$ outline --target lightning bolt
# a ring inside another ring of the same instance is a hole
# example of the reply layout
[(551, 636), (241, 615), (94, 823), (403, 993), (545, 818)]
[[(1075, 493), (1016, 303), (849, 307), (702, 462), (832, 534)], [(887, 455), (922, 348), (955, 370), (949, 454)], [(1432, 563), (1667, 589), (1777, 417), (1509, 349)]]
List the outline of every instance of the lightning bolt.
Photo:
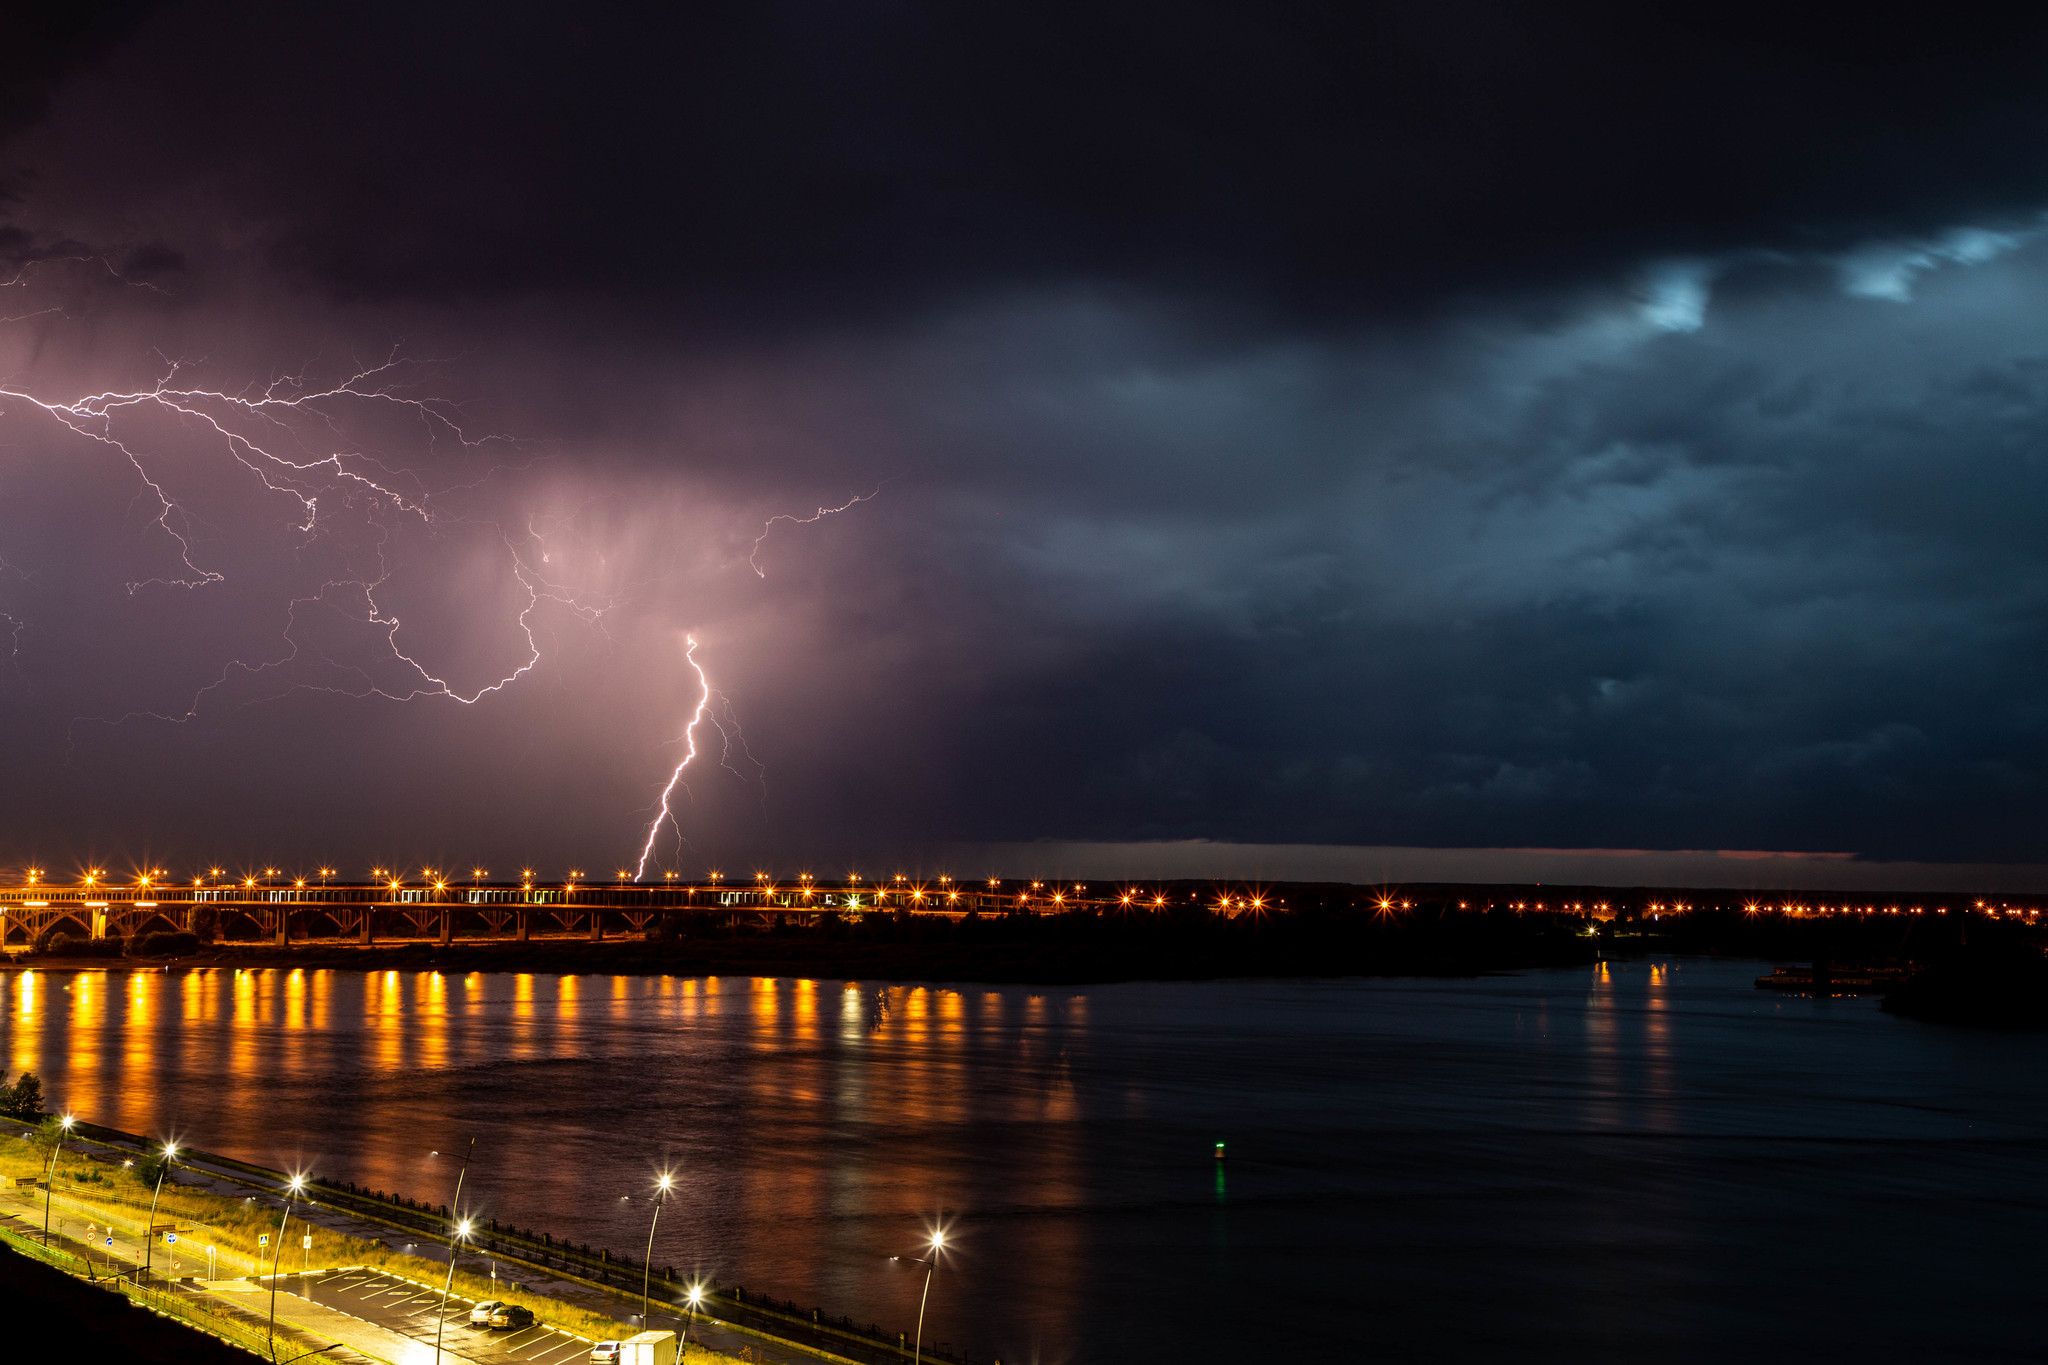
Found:
[(706, 716), (713, 694), (713, 690), (703, 669), (693, 658), (697, 644), (693, 637), (687, 637), (686, 661), (696, 673), (700, 684), (700, 694), (695, 710), (683, 733), (687, 748), (686, 754), (676, 766), (660, 795), (658, 812), (649, 827), (633, 878), (636, 883), (642, 879), (662, 825), (673, 818), (669, 804), (670, 797), (681, 781), (683, 772), (697, 755), (694, 733), (697, 726)]
[(159, 503), (156, 522), (175, 543), (190, 578), (159, 578), (128, 583), (129, 593), (154, 585), (194, 588), (225, 580), (221, 574), (195, 564), (188, 536), (169, 524), (173, 515), (186, 516), (144, 463), (143, 455), (114, 433), (114, 416), (152, 407), (183, 417), (220, 438), (230, 456), (271, 491), (295, 500), (303, 519), (296, 529), (310, 536), (319, 520), (319, 489), (299, 485), (318, 470), (331, 470), (333, 477), (424, 521), (432, 522), (424, 488), (409, 495), (362, 471), (365, 466), (388, 478), (380, 463), (362, 452), (336, 451), (295, 459), (284, 441), (303, 445), (303, 434), (289, 424), (289, 417), (305, 414), (334, 430), (336, 420), (328, 408), (346, 399), (406, 408), (430, 428), (430, 441), (446, 433), (470, 449), (505, 440), (501, 437), (471, 438), (452, 417), (450, 404), (395, 394), (391, 389), (411, 364), (392, 354), (383, 364), (360, 370), (338, 384), (308, 390), (299, 376), (276, 379), (257, 397), (176, 385), (181, 366), (171, 363), (165, 376), (148, 389), (91, 394), (65, 401), (50, 400), (0, 384), (0, 401), (11, 399), (40, 410), (75, 433), (121, 453)]
[(877, 497), (883, 485), (879, 484), (869, 494), (856, 496), (838, 507), (819, 507), (813, 515), (801, 517), (790, 514), (778, 514), (768, 519), (750, 551), (749, 562), (759, 577), (765, 578), (765, 572), (757, 561), (758, 551), (776, 523), (784, 521), (799, 525), (814, 523), (828, 516), (846, 511), (860, 503)]
[[(126, 583), (130, 596), (151, 588), (201, 589), (227, 580), (195, 550), (193, 528), (202, 522), (173, 495), (158, 467), (170, 456), (137, 442), (130, 432), (135, 420), (156, 413), (215, 446), (285, 506), (303, 545), (321, 536), (331, 503), (353, 510), (375, 542), (364, 551), (339, 541), (344, 572), (286, 602), (281, 657), (228, 661), (217, 678), (194, 693), (182, 714), (153, 709), (73, 721), (113, 725), (144, 718), (182, 724), (232, 680), (273, 674), (302, 662), (297, 630), (302, 608), (321, 605), (366, 626), (409, 681), (381, 685), (361, 669), (322, 657), (318, 662), (349, 676), (330, 686), (300, 680), (285, 688), (407, 701), (430, 696), (472, 706), (526, 676), (542, 658), (533, 615), (545, 601), (561, 604), (594, 626), (616, 602), (597, 602), (542, 573), (549, 556), (530, 522), (522, 539), (501, 529), (510, 573), (526, 597), (516, 619), (526, 646), (523, 659), (497, 680), (466, 690), (431, 670), (401, 639), (401, 619), (383, 606), (379, 594), (393, 574), (385, 553), (392, 531), (380, 508), (438, 533), (455, 522), (494, 528), (495, 523), (451, 515), (434, 505), (437, 497), (472, 487), (504, 471), (494, 460), (480, 479), (434, 488), (412, 470), (397, 470), (348, 440), (343, 419), (382, 408), (418, 422), (430, 453), (453, 447), (467, 454), (510, 445), (509, 437), (466, 430), (458, 404), (417, 394), (418, 376), (428, 362), (403, 357), (395, 346), (380, 363), (360, 366), (338, 382), (310, 383), (303, 372), (282, 374), (236, 391), (187, 383), (184, 364), (165, 357), (159, 378), (145, 387), (56, 398), (0, 381), (0, 413), (14, 407), (44, 417), (125, 459), (138, 479), (138, 496), (154, 506), (154, 522), (174, 550), (176, 570)], [(66, 246), (18, 263), (0, 290), (27, 289), (33, 274), (61, 261), (97, 267), (123, 284), (160, 293), (155, 286), (127, 281), (106, 260)], [(24, 621), (7, 617), (11, 653), (17, 653)], [(21, 321), (65, 310), (54, 307), (0, 318), (0, 323)], [(358, 553), (373, 555), (374, 563), (358, 565)]]
[[(200, 551), (209, 527), (173, 476), (187, 449), (145, 439), (149, 420), (167, 424), (204, 457), (214, 451), (223, 470), (284, 513), (302, 551), (320, 541), (338, 560), (283, 593), (281, 648), (229, 660), (185, 705), (73, 719), (66, 744), (82, 724), (117, 726), (134, 719), (185, 725), (222, 697), (231, 705), (252, 705), (301, 691), (405, 702), (432, 698), (471, 707), (521, 680), (541, 662), (544, 625), (534, 619), (545, 603), (564, 608), (603, 636), (606, 615), (625, 600), (565, 584), (548, 569), (553, 559), (532, 518), (519, 530), (450, 508), (444, 497), (504, 474), (502, 458), (483, 458), (484, 473), (467, 483), (455, 470), (428, 477), (360, 447), (358, 421), (415, 423), (432, 458), (451, 448), (466, 457), (518, 448), (508, 436), (471, 431), (459, 405), (421, 389), (429, 361), (405, 357), (395, 345), (380, 363), (356, 363), (339, 381), (309, 379), (305, 369), (239, 387), (194, 381), (198, 366), (161, 354), (154, 382), (70, 396), (53, 396), (11, 377), (0, 376), (0, 412), (44, 419), (125, 461), (136, 476), (136, 494), (170, 551), (163, 573), (126, 582), (128, 596), (156, 589), (199, 591), (227, 581), (224, 566)], [(398, 569), (391, 554), (399, 523), (419, 525), (436, 537), (455, 525), (494, 531), (503, 543), (505, 569), (524, 595), (516, 622), (524, 638), (523, 655), (496, 680), (464, 688), (433, 671), (405, 637), (386, 590)], [(699, 752), (696, 730), (707, 719), (722, 733), (721, 765), (745, 782), (743, 766), (757, 769), (729, 700), (712, 688), (688, 635), (685, 660), (696, 674), (701, 694), (682, 736), (687, 750), (663, 788), (633, 878), (643, 878), (664, 824), (679, 823), (670, 801)], [(162, 292), (127, 280), (101, 257), (53, 254), (0, 271), (0, 291), (27, 289), (31, 275), (61, 260), (105, 270), (123, 285)], [(307, 618), (324, 610), (351, 621), (358, 632), (347, 656), (329, 657)], [(777, 523), (810, 524), (878, 496), (876, 489), (808, 516), (771, 516), (752, 546), (748, 562), (763, 577), (757, 553)], [(71, 314), (62, 307), (32, 307), (0, 317), (0, 326)], [(29, 623), (0, 611), (11, 665)]]

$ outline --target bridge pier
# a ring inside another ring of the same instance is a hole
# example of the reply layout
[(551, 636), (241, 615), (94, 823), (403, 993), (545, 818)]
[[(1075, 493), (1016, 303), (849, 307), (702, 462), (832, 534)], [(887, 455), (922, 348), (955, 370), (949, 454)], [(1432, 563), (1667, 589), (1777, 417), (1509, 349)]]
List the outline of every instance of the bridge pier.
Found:
[(515, 932), (516, 941), (524, 943), (530, 941), (530, 921), (529, 914), (523, 910), (515, 912), (516, 927)]
[(108, 912), (105, 906), (91, 907), (90, 920), (90, 936), (93, 941), (104, 940), (107, 936), (107, 928)]
[(590, 927), (589, 936), (592, 941), (597, 941), (603, 938), (602, 911), (594, 907), (590, 911)]
[(453, 925), (453, 908), (445, 905), (442, 907), (439, 941), (444, 946), (452, 943)]
[(279, 945), (287, 945), (290, 941), (290, 910), (280, 908), (275, 912), (275, 943)]

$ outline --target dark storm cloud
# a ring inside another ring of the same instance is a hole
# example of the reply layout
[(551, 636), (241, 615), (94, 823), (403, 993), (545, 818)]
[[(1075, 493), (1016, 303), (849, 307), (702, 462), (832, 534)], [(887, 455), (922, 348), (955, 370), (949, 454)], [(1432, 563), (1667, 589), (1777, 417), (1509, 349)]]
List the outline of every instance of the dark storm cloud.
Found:
[[(2032, 513), (2048, 495), (2048, 179), (2040, 26), (1797, 21), (1761, 8), (1682, 18), (1588, 7), (867, 6), (702, 6), (653, 22), (619, 11), (183, 6), (63, 49), (5, 153), (24, 175), (8, 250), (36, 267), (0, 340), (4, 386), (45, 399), (180, 377), (241, 394), (342, 374), (402, 346), (401, 392), (457, 400), (468, 428), (531, 438), (477, 447), (361, 403), (298, 430), (292, 450), (437, 491), (431, 519), (323, 473), (317, 517), (264, 485), (200, 423), (141, 412), (120, 420), (216, 584), (128, 589), (181, 571), (135, 468), (18, 398), (5, 402), (0, 607), (14, 650), (1, 685), (16, 836), (304, 853), (589, 861), (634, 852), (695, 700), (686, 632), (724, 695), (666, 858), (917, 857), (951, 841), (1224, 839), (1279, 844), (1826, 850), (1932, 859), (2029, 860), (2048, 781), (2048, 710), (2038, 700), (2048, 576)], [(466, 700), (386, 701), (419, 683), (412, 657)], [(882, 494), (808, 525), (769, 519)]]
[(35, 175), (95, 185), (110, 218), (200, 193), (237, 216), (236, 243), (339, 293), (388, 299), (585, 291), (652, 303), (665, 326), (743, 326), (933, 306), (988, 288), (1073, 280), (1196, 292), (1330, 320), (1663, 251), (1819, 244), (2030, 209), (2042, 200), (2048, 103), (2038, 91), (2048, 20), (1956, 14), (1905, 24), (1741, 5), (1674, 11), (1623, 5), (1508, 6), (1464, 2), (1426, 5), (1218, 4), (516, 6), (170, 6), (103, 63), (101, 103), (22, 155)]

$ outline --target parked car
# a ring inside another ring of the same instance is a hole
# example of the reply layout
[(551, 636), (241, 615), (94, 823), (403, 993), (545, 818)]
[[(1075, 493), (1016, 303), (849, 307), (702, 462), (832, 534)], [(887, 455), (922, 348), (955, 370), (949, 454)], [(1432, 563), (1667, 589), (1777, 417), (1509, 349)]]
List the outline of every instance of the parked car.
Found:
[(471, 1309), (468, 1320), (472, 1326), (488, 1326), (494, 1312), (503, 1306), (502, 1302), (497, 1300), (487, 1300), (478, 1303)]
[(488, 1320), (488, 1326), (492, 1328), (523, 1328), (533, 1326), (534, 1314), (526, 1307), (514, 1304), (501, 1304), (493, 1310)]
[(623, 1349), (620, 1340), (596, 1342), (589, 1354), (589, 1360), (597, 1365), (616, 1365), (623, 1359)]

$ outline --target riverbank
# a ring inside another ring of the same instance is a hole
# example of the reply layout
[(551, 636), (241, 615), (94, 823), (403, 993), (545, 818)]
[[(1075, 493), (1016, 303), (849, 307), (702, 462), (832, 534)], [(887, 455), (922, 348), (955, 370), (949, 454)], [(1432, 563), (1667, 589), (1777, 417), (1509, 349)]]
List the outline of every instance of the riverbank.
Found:
[[(54, 1246), (76, 1260), (78, 1274), (95, 1268), (101, 1278), (119, 1278), (141, 1260), (146, 1227), (169, 1227), (181, 1241), (152, 1256), (158, 1280), (194, 1280), (202, 1267), (209, 1281), (265, 1277), (275, 1268), (279, 1250), (312, 1235), (319, 1246), (321, 1265), (369, 1266), (411, 1279), (439, 1281), (446, 1264), (396, 1251), (373, 1237), (358, 1236), (312, 1218), (321, 1202), (309, 1195), (294, 1200), (296, 1215), (285, 1211), (280, 1178), (264, 1198), (239, 1197), (216, 1190), (205, 1167), (187, 1162), (154, 1190), (135, 1174), (143, 1140), (130, 1136), (118, 1145), (88, 1133), (91, 1125), (77, 1124), (59, 1151), (47, 1196), (28, 1182), (42, 1182), (49, 1167), (30, 1139), (33, 1130), (11, 1119), (3, 1126), (20, 1140), (0, 1144), (0, 1173), (13, 1199), (2, 1207), (33, 1223), (45, 1204)], [(472, 1300), (493, 1297), (523, 1304), (540, 1320), (587, 1340), (617, 1334), (618, 1322), (547, 1296), (522, 1292), (457, 1265), (451, 1290)]]
[[(449, 1207), (310, 1173), (286, 1200), (287, 1174), (196, 1148), (183, 1148), (159, 1191), (138, 1174), (155, 1147), (138, 1135), (77, 1120), (58, 1151), (52, 1188), (40, 1193), (46, 1169), (29, 1124), (1, 1117), (0, 1176), (0, 1233), (35, 1236), (39, 1209), (53, 1235), (52, 1250), (15, 1246), (62, 1263), (72, 1273), (119, 1281), (143, 1263), (144, 1227), (175, 1231), (181, 1247), (157, 1246), (151, 1292), (186, 1296), (157, 1306), (246, 1346), (229, 1308), (189, 1297), (251, 1292), (275, 1283), (285, 1304), (278, 1319), (315, 1335), (347, 1330), (350, 1348), (373, 1360), (396, 1362), (414, 1352), (401, 1338), (421, 1330), (414, 1314), (384, 1317), (390, 1297), (425, 1302), (446, 1286), (453, 1325), (485, 1298), (516, 1304), (532, 1311), (535, 1325), (517, 1335), (523, 1349), (540, 1347), (535, 1334), (550, 1334), (547, 1356), (640, 1331), (642, 1303), (654, 1305), (654, 1326), (689, 1331), (690, 1345), (677, 1364), (898, 1365), (907, 1334), (733, 1286), (718, 1286), (608, 1250), (483, 1218), (469, 1220), (451, 1280), (443, 1250), (454, 1229)], [(970, 1357), (925, 1343), (924, 1357), (955, 1365), (971, 1365)], [(371, 1320), (360, 1331), (340, 1319)]]
[[(8, 1190), (0, 1196), (0, 1253), (0, 1262), (30, 1261), (27, 1271), (51, 1271), (80, 1291), (71, 1295), (97, 1324), (81, 1340), (116, 1342), (133, 1336), (119, 1307), (130, 1303), (190, 1330), (151, 1336), (158, 1359), (211, 1361), (205, 1337), (266, 1355), (273, 1331), (278, 1348), (295, 1356), (341, 1348), (340, 1360), (401, 1365), (438, 1341), (447, 1360), (490, 1364), (535, 1354), (581, 1359), (599, 1340), (619, 1340), (641, 1329), (628, 1292), (535, 1268), (542, 1283), (525, 1284), (459, 1267), (446, 1281), (446, 1263), (393, 1251), (377, 1235), (353, 1235), (346, 1225), (361, 1224), (312, 1183), (286, 1203), (277, 1172), (251, 1196), (222, 1190), (221, 1168), (242, 1163), (189, 1151), (158, 1197), (121, 1152), (142, 1150), (139, 1138), (113, 1147), (78, 1123), (59, 1156), (54, 1190), (28, 1183), (40, 1175), (41, 1158), (16, 1142), (0, 1149)], [(652, 1296), (677, 1329), (693, 1324), (692, 1339), (673, 1360), (675, 1365), (760, 1361), (778, 1365), (861, 1365), (856, 1361), (718, 1319), (709, 1303), (687, 1315), (679, 1286), (665, 1274)], [(531, 1326), (507, 1334), (471, 1325), (468, 1314), (484, 1299), (519, 1304), (534, 1313)], [(565, 1288), (595, 1290), (610, 1314), (543, 1290)], [(446, 1237), (448, 1219), (416, 1206), (420, 1221)], [(489, 1259), (499, 1269), (518, 1265), (500, 1250)]]

